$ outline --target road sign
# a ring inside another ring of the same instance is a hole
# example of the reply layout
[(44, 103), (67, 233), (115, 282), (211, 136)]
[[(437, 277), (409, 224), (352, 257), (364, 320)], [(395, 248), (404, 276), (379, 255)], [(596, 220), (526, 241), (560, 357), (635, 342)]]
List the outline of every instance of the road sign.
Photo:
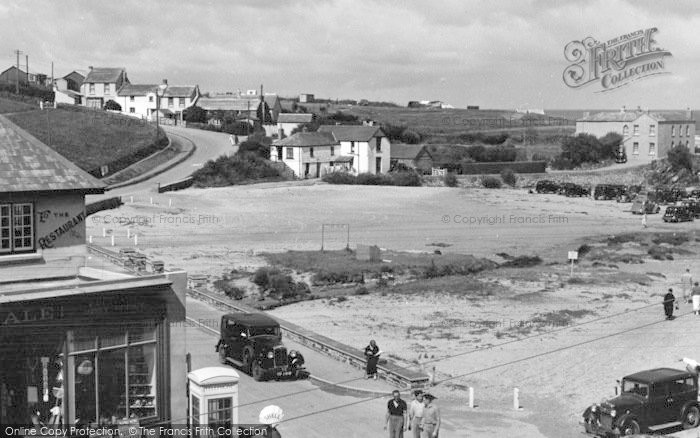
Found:
[(569, 251), (568, 254), (568, 259), (571, 260), (577, 260), (578, 258), (578, 251)]

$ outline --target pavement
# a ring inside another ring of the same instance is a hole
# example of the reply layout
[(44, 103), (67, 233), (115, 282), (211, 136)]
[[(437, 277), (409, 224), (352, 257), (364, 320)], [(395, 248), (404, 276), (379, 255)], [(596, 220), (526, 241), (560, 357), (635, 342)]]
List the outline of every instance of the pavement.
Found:
[[(391, 393), (397, 387), (383, 380), (365, 379), (363, 371), (348, 364), (339, 361), (296, 342), (286, 339), (282, 339), (288, 349), (298, 350), (304, 357), (307, 369), (311, 374), (311, 380), (324, 390), (339, 394), (345, 394), (363, 396), (379, 396)], [(202, 325), (217, 333), (219, 332), (220, 319), (224, 312), (198, 300), (187, 297), (187, 316)], [(210, 330), (200, 329), (212, 335), (213, 340), (216, 336)], [(211, 341), (214, 346), (215, 341)]]

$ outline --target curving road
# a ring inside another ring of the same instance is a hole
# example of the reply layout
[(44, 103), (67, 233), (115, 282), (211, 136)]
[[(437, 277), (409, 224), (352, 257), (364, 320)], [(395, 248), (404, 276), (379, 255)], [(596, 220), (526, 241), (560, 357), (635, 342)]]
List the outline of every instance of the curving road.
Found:
[[(174, 142), (194, 142), (196, 149), (192, 156), (174, 167), (146, 181), (132, 185), (108, 191), (103, 195), (86, 196), (87, 204), (106, 197), (143, 194), (156, 192), (158, 182), (164, 184), (174, 182), (188, 177), (196, 170), (209, 160), (217, 158), (222, 155), (233, 154), (238, 150), (237, 146), (231, 146), (229, 134), (203, 130), (178, 127), (162, 126)], [(246, 137), (239, 137), (240, 142)]]

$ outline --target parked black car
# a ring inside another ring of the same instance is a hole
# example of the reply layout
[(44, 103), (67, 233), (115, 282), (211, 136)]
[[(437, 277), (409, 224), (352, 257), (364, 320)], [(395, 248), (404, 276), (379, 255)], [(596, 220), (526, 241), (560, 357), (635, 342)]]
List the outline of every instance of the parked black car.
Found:
[(568, 197), (577, 196), (590, 196), (590, 188), (573, 183), (565, 183), (561, 185), (559, 193), (564, 195)]
[(626, 163), (627, 161), (627, 157), (626, 152), (623, 148), (623, 150), (617, 152), (616, 155), (616, 163)]
[(694, 218), (700, 218), (700, 200), (693, 199), (689, 199), (682, 202), (682, 206), (688, 207), (688, 208), (691, 212)]
[(636, 185), (631, 185), (629, 186), (625, 186), (616, 198), (616, 201), (625, 203), (628, 202), (632, 202), (639, 194), (642, 190), (642, 186)]
[(600, 184), (595, 187), (594, 192), (594, 199), (599, 200), (610, 200), (618, 198), (625, 190), (625, 186), (621, 185), (604, 184)]
[(692, 211), (686, 206), (670, 206), (666, 208), (663, 218), (663, 222), (675, 222), (694, 221), (694, 215)]
[(650, 199), (660, 204), (672, 204), (677, 202), (689, 196), (688, 195), (685, 190), (677, 188), (658, 188), (650, 194)]
[(271, 317), (261, 313), (245, 313), (241, 312), (222, 315), (220, 330), (220, 339), (215, 348), (219, 355), (219, 359), (222, 364), (232, 363), (239, 367), (245, 372), (252, 375), (255, 380), (279, 379), (285, 377), (303, 378), (309, 376), (304, 367), (304, 357), (297, 351), (288, 351), (281, 341), (281, 333), (279, 323)]
[(541, 180), (536, 183), (535, 191), (538, 193), (558, 193), (560, 189), (560, 185), (554, 181), (548, 180)]
[(665, 368), (658, 368), (640, 372), (624, 377), (620, 385), (620, 395), (602, 403), (592, 405), (586, 409), (583, 415), (585, 433), (600, 436), (622, 436), (636, 435), (682, 425), (686, 430), (700, 426), (700, 405), (698, 401), (698, 381), (697, 376), (687, 371)]

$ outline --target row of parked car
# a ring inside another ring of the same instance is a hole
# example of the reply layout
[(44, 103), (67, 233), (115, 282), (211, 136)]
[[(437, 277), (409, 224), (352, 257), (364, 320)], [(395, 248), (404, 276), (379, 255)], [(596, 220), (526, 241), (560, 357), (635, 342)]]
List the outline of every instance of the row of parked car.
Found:
[[(680, 222), (691, 221), (700, 217), (700, 190), (687, 190), (676, 188), (658, 188), (650, 192), (645, 192), (641, 185), (626, 185), (598, 184), (593, 190), (592, 197), (597, 200), (615, 200), (621, 203), (632, 202), (631, 213), (636, 214), (658, 214), (661, 209), (660, 204), (668, 204), (663, 216), (664, 222)], [(554, 193), (569, 196), (591, 196), (591, 187), (570, 183), (560, 183), (549, 180), (539, 180), (534, 188), (537, 193)]]

